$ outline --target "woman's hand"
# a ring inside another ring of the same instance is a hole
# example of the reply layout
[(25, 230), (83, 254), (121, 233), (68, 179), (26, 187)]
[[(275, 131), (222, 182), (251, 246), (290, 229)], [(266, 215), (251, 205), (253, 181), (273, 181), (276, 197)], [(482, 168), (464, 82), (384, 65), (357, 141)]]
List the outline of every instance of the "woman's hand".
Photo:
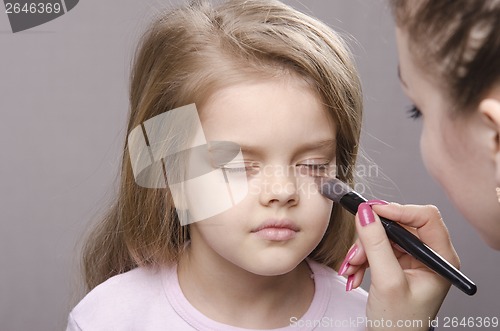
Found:
[[(429, 322), (434, 319), (450, 287), (450, 283), (440, 276), (390, 242), (377, 214), (398, 222), (416, 235), (424, 242), (458, 269), (460, 265), (459, 259), (451, 242), (448, 231), (437, 208), (433, 206), (401, 205), (394, 203), (386, 204), (382, 201), (374, 200), (360, 205), (356, 219), (357, 232), (359, 237), (347, 255), (346, 259), (339, 269), (339, 273), (348, 277), (347, 290), (358, 287), (361, 283), (366, 270), (369, 266), (372, 274), (367, 307), (368, 330), (429, 330)], [(398, 328), (396, 323), (407, 323)]]

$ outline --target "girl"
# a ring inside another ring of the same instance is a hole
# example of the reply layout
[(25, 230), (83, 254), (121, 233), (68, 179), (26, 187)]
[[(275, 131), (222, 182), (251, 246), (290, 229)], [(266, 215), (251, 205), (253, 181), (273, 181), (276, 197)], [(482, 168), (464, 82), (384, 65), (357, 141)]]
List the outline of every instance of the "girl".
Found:
[(313, 184), (315, 175), (330, 175), (340, 166), (339, 178), (352, 184), (360, 131), (362, 104), (359, 80), (348, 50), (338, 35), (320, 22), (275, 0), (232, 1), (213, 6), (207, 2), (199, 2), (162, 14), (144, 36), (137, 53), (131, 77), (129, 134), (123, 157), (122, 182), (117, 200), (87, 242), (84, 252), (85, 279), (90, 293), (74, 308), (69, 317), (68, 330), (246, 330), (250, 329), (305, 330), (319, 329), (363, 330), (367, 293), (360, 289), (351, 291), (352, 279), (346, 281), (334, 272), (353, 240), (354, 230), (352, 219), (344, 211), (321, 196)]

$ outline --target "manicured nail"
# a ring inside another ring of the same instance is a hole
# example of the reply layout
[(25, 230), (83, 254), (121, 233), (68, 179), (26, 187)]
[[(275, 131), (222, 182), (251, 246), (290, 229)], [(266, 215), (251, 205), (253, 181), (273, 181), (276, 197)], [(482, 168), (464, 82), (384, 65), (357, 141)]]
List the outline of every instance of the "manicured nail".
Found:
[(358, 215), (361, 226), (365, 226), (374, 222), (375, 220), (371, 207), (368, 203), (361, 203), (358, 208)]
[(353, 286), (354, 278), (355, 274), (350, 275), (347, 279), (346, 286), (346, 292), (348, 292), (352, 290)]
[(353, 245), (353, 246), (349, 251), (346, 256), (339, 269), (338, 274), (341, 276), (346, 272), (350, 265), (349, 263), (355, 255), (356, 254), (358, 249), (357, 245)]
[(375, 200), (370, 200), (365, 203), (369, 204), (370, 206), (375, 205), (386, 205), (390, 203), (384, 200), (374, 199)]

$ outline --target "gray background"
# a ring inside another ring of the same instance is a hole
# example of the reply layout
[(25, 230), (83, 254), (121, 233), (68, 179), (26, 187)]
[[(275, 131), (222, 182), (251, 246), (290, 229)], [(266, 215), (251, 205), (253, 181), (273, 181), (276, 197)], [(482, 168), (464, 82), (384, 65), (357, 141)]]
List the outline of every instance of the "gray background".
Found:
[[(73, 10), (55, 20), (25, 32), (11, 34), (6, 13), (0, 12), (0, 210), (0, 330), (63, 330), (68, 312), (81, 297), (79, 282), (79, 250), (82, 236), (105, 209), (116, 189), (121, 147), (123, 143), (128, 106), (127, 88), (131, 54), (144, 25), (155, 11), (171, 1), (87, 0), (79, 3)], [(351, 35), (350, 41), (362, 78), (366, 102), (362, 145), (365, 152), (384, 172), (370, 178), (371, 188), (379, 198), (405, 203), (432, 204), (439, 206), (450, 230), (465, 271), (478, 285), (478, 293), (472, 298), (452, 287), (440, 313), (439, 317), (500, 316), (496, 298), (500, 295), (500, 254), (489, 249), (452, 206), (440, 189), (427, 175), (420, 158), (418, 142), (420, 124), (407, 118), (408, 101), (401, 92), (396, 72), (397, 60), (392, 20), (383, 0), (318, 1), (285, 1), (323, 20), (336, 29)]]

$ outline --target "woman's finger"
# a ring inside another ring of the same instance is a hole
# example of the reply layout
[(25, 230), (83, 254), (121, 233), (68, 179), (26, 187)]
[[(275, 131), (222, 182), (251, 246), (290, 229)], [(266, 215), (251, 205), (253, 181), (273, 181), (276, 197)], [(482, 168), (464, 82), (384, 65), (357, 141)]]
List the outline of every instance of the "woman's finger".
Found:
[[(387, 236), (378, 216), (372, 211), (371, 206), (367, 203), (362, 203), (359, 207), (356, 216), (356, 227), (359, 239), (363, 247), (370, 265), (371, 271), (372, 285), (388, 287), (393, 287), (402, 285), (405, 281), (405, 277), (402, 269), (395, 255), (391, 244)], [(386, 276), (391, 274), (391, 278)]]

